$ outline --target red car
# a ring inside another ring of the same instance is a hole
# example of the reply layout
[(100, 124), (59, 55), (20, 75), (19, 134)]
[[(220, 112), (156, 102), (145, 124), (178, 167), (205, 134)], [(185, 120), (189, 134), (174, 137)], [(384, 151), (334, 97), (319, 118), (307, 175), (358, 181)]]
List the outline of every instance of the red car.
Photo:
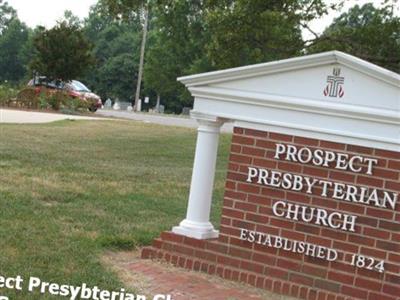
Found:
[(37, 92), (40, 93), (40, 87), (45, 87), (49, 89), (54, 89), (63, 90), (67, 91), (68, 95), (74, 98), (80, 99), (86, 102), (90, 102), (89, 109), (90, 111), (95, 112), (97, 109), (102, 107), (102, 101), (100, 97), (89, 89), (82, 83), (76, 80), (72, 80), (68, 82), (56, 81), (47, 81), (46, 77), (37, 77), (29, 81), (28, 86), (33, 86), (37, 87)]

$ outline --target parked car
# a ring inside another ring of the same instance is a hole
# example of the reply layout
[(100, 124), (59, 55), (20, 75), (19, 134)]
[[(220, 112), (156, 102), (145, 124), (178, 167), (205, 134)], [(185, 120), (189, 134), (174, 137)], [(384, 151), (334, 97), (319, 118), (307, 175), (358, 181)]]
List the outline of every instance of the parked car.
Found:
[(94, 93), (81, 82), (76, 80), (72, 80), (68, 82), (64, 82), (59, 80), (48, 81), (46, 77), (40, 76), (33, 79), (29, 81), (28, 86), (35, 87), (37, 93), (40, 93), (42, 87), (52, 90), (65, 90), (70, 97), (79, 99), (87, 103), (90, 111), (94, 112), (102, 106), (102, 102), (101, 97)]

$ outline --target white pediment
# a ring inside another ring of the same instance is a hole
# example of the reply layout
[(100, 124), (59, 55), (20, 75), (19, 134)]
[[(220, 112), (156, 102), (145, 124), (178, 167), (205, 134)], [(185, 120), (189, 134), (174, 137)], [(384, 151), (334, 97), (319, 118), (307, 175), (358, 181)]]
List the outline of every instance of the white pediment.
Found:
[(311, 137), (315, 137), (389, 149), (400, 150), (400, 75), (342, 52), (333, 51), (323, 53), (267, 63), (201, 74), (179, 78), (178, 80), (185, 84), (195, 98), (194, 113), (215, 116), (258, 126), (263, 125), (267, 129)]
[[(398, 88), (392, 84), (372, 77), (337, 63), (303, 69), (282, 72), (250, 78), (229, 81), (210, 84), (211, 87), (216, 87), (225, 89), (243, 91), (251, 93), (259, 93), (295, 99), (295, 98), (319, 101), (323, 103), (329, 102), (347, 105), (357, 105), (367, 107), (373, 107), (387, 109), (391, 109), (400, 105)], [(332, 73), (336, 71), (337, 77)]]

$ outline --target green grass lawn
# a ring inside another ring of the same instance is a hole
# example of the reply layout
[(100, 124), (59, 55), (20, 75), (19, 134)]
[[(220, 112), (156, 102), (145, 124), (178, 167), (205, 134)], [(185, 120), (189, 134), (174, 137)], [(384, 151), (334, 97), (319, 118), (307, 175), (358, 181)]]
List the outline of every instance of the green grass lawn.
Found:
[[(185, 217), (196, 139), (196, 130), (120, 121), (64, 121), (45, 125), (0, 125), (0, 275), (7, 276), (20, 275), (27, 280), (32, 275), (46, 281), (79, 286), (83, 283), (109, 290), (119, 290), (122, 286), (117, 277), (101, 265), (99, 257), (108, 249), (132, 249), (138, 246), (147, 245), (164, 230), (169, 230)], [(218, 226), (231, 135), (222, 134), (220, 141), (212, 215), (212, 221)], [(51, 297), (20, 293), (0, 289), (0, 295), (6, 295), (13, 299), (56, 299)]]

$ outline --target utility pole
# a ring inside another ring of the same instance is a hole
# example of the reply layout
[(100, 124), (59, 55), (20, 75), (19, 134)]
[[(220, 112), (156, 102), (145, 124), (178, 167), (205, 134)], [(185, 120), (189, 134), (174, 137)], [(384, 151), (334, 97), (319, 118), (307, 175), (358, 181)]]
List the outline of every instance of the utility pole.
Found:
[(137, 108), (140, 95), (141, 83), (143, 75), (144, 60), (146, 41), (147, 37), (148, 25), (148, 13), (149, 15), (148, 9), (148, 5), (146, 4), (145, 3), (143, 7), (144, 11), (144, 17), (143, 34), (141, 46), (140, 60), (139, 67), (138, 75), (136, 92), (135, 97), (133, 108), (133, 111), (137, 112)]
[(156, 106), (156, 110), (159, 114), (160, 110), (160, 94), (157, 93), (157, 99)]

